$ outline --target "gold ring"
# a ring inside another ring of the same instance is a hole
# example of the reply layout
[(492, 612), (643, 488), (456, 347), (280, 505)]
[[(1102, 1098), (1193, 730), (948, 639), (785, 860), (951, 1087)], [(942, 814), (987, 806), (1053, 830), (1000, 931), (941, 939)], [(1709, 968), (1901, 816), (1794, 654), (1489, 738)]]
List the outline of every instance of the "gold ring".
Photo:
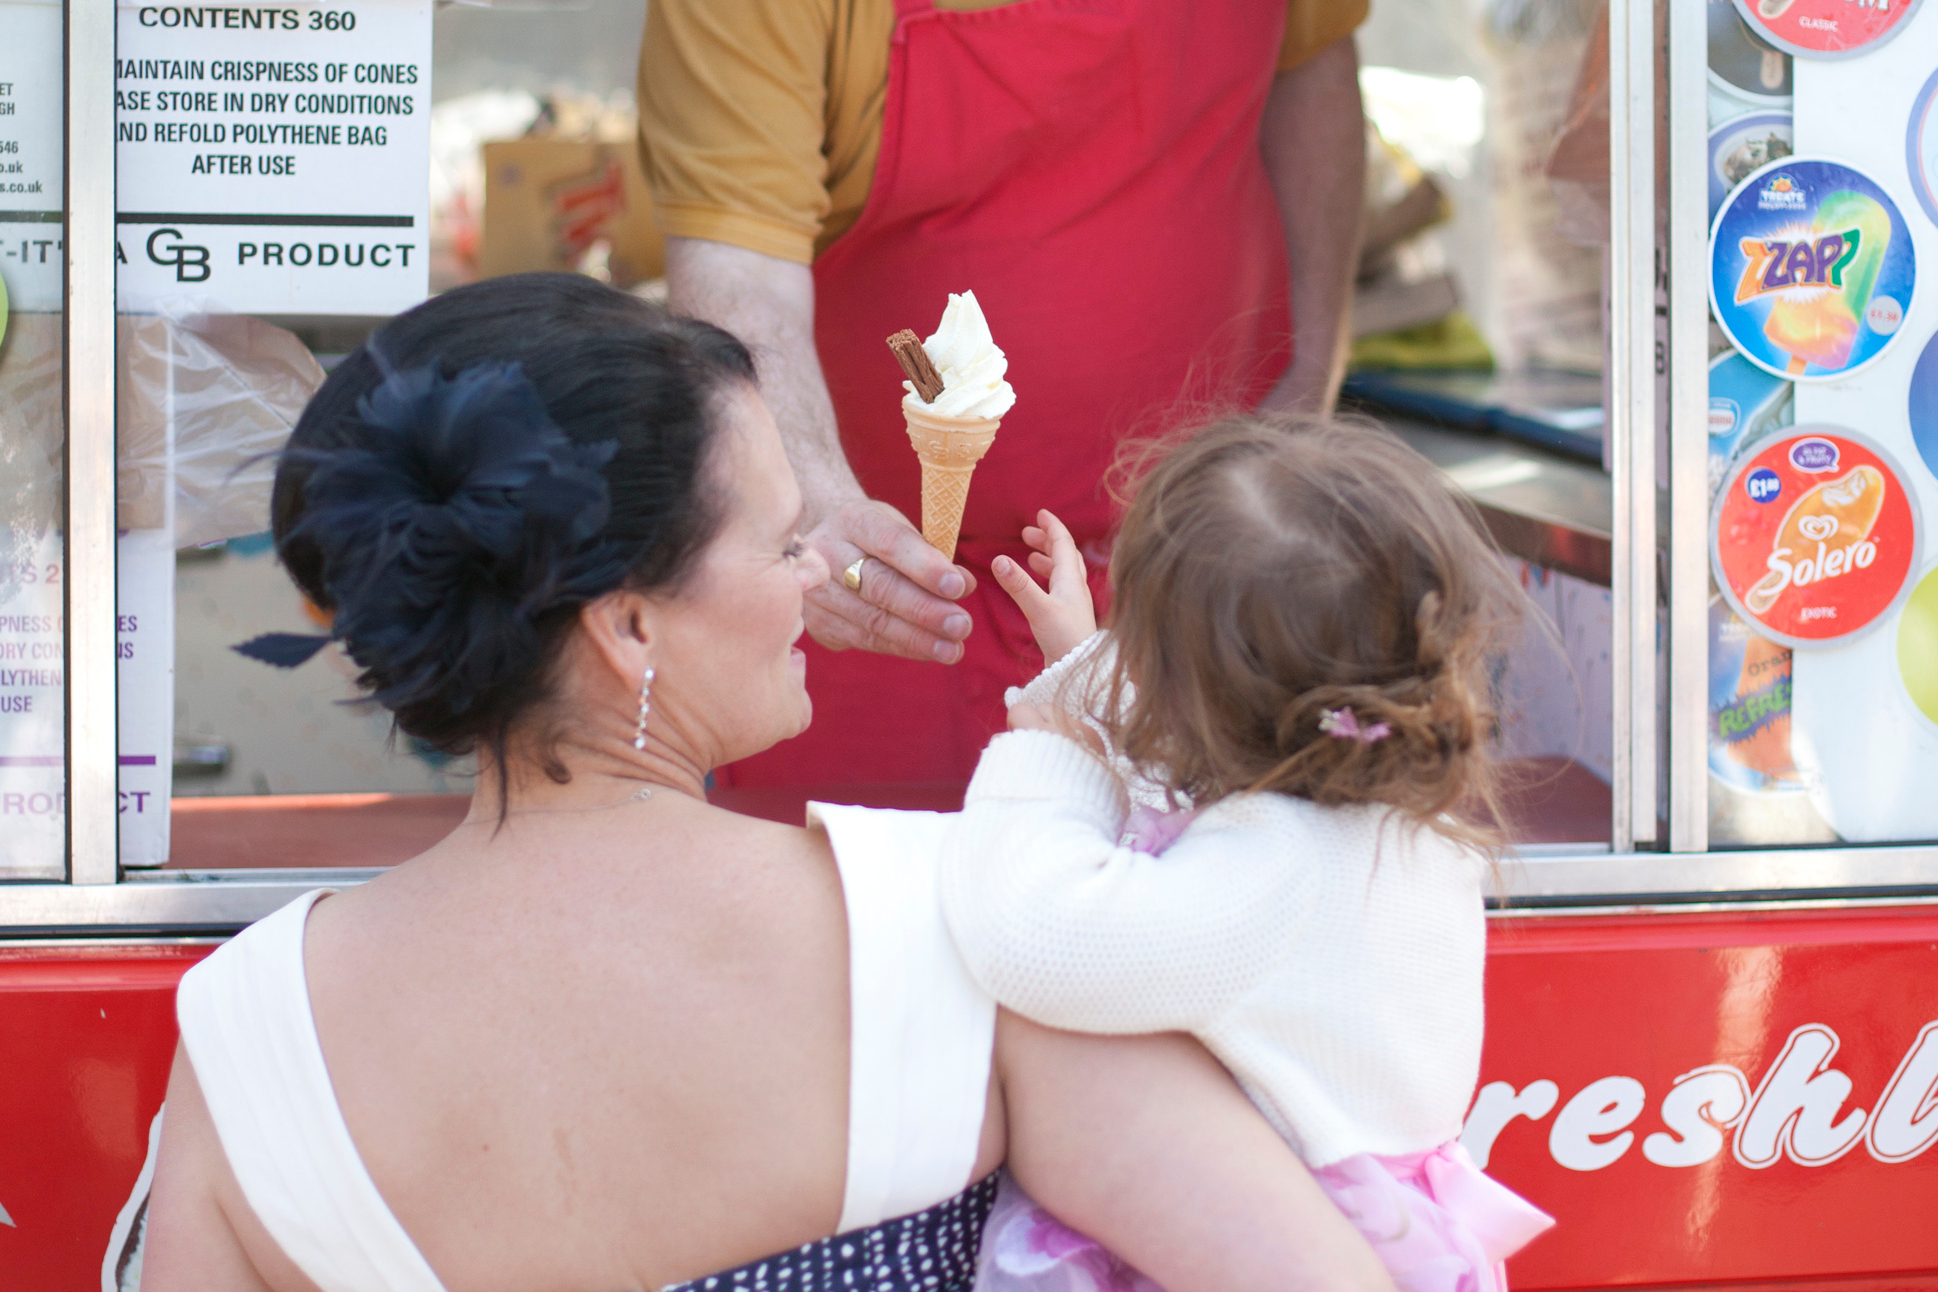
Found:
[(851, 591), (859, 593), (861, 588), (861, 573), (864, 563), (868, 558), (865, 554), (843, 570), (841, 577), (843, 583)]

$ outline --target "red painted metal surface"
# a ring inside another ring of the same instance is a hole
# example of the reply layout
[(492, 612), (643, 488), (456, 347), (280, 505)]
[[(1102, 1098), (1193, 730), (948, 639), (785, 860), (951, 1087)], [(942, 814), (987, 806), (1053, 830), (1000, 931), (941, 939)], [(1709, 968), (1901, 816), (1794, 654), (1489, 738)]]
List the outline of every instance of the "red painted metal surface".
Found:
[(89, 948), (0, 948), (0, 1203), (11, 1223), (0, 1227), (0, 1288), (25, 1292), (93, 1292), (101, 1287), (101, 1271), (112, 1228), (144, 1164), (152, 1120), (163, 1099), (176, 1037), (172, 993), (182, 973), (211, 949), (207, 946), (154, 945)]
[[(1938, 1154), (1925, 1151), (1937, 1135), (1938, 1022), (1938, 911), (1927, 909), (1497, 921), (1490, 947), (1485, 1088), (1467, 1125), (1474, 1148), (1510, 1090), (1537, 1115), (1508, 1120), (1492, 1143), (1488, 1170), (1555, 1214), (1561, 1223), (1511, 1264), (1516, 1287), (1535, 1288), (1884, 1276), (1882, 1287), (1938, 1287)], [(1908, 1057), (1912, 1060), (1888, 1105), (1883, 1097)]]
[[(1489, 1139), (1490, 1171), (1556, 1214), (1561, 1224), (1512, 1263), (1518, 1289), (1721, 1284), (1807, 1290), (1938, 1288), (1938, 1151), (1938, 1036), (1938, 944), (1938, 908), (1517, 919), (1495, 921), (1489, 952), (1489, 1037), (1469, 1142)], [(111, 1229), (140, 1171), (173, 1046), (172, 985), (206, 947), (0, 949), (0, 1200), (14, 1224), (0, 1227), (0, 1288), (97, 1289)], [(1531, 1115), (1500, 1118), (1502, 1099), (1518, 1098)], [(1704, 1108), (1714, 1121), (1735, 1123), (1702, 1131)]]

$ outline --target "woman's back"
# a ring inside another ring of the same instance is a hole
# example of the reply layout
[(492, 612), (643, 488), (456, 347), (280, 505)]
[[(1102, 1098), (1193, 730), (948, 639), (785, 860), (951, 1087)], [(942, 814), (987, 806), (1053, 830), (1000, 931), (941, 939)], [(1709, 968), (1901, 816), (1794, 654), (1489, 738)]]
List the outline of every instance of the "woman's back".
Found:
[[(760, 1257), (832, 1233), (840, 1212), (846, 1158), (848, 993), (842, 888), (826, 848), (801, 832), (738, 817), (665, 793), (584, 819), (564, 814), (472, 827), (405, 869), (320, 904), (310, 921), (307, 956), (317, 1028), (346, 1120), (379, 1189), (451, 1290), (654, 1287)], [(479, 1228), (477, 1217), (514, 1217), (517, 1227)]]
[[(824, 836), (735, 816), (670, 792), (616, 808), (467, 826), (424, 856), (366, 885), (316, 903), (303, 943), (310, 1003), (331, 1086), (358, 1153), (392, 1213), (449, 1290), (658, 1287), (798, 1246), (837, 1228), (847, 1164), (848, 1014), (846, 919), (841, 884)], [(248, 1209), (224, 1207), (252, 1261), (278, 1290), (310, 1287)], [(193, 1153), (164, 1154), (228, 1170), (206, 1113), (178, 1119), (172, 1107), (166, 1136), (204, 1140)], [(163, 1179), (157, 1194), (187, 1196), (197, 1181)], [(994, 1168), (999, 1142), (976, 1173)]]

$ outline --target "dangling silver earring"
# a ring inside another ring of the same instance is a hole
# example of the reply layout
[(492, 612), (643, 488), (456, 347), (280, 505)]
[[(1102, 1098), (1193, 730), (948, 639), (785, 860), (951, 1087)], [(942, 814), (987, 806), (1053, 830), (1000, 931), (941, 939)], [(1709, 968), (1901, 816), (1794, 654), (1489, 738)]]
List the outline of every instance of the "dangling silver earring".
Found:
[(633, 745), (636, 751), (643, 751), (646, 746), (646, 730), (650, 708), (650, 689), (656, 675), (654, 669), (650, 666), (644, 671), (636, 729)]

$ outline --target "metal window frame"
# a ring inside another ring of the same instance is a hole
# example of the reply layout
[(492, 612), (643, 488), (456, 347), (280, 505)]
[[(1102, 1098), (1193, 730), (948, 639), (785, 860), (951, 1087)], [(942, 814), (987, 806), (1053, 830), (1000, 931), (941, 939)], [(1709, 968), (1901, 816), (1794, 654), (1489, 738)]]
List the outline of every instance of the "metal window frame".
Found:
[(65, 0), (65, 105), (64, 347), (65, 485), (66, 746), (68, 883), (78, 886), (113, 885), (118, 877), (118, 847), (115, 468), (115, 148), (114, 69), (116, 6), (113, 0)]
[(1655, 0), (1609, 0), (1609, 36), (1611, 237), (1608, 258), (1608, 324), (1609, 406), (1605, 422), (1612, 447), (1612, 639), (1613, 727), (1611, 851), (1622, 854), (1654, 844), (1658, 832), (1657, 631), (1656, 344), (1655, 321), (1656, 247), (1656, 181)]
[[(1609, 271), (1613, 541), (1614, 782), (1612, 847), (1534, 848), (1503, 863), (1504, 916), (1727, 907), (1938, 901), (1938, 845), (1906, 845), (1707, 852), (1707, 220), (1703, 176), (1706, 135), (1706, 32), (1700, 5), (1610, 0), (1611, 191)], [(68, 883), (0, 884), (0, 935), (10, 940), (76, 936), (114, 939), (222, 935), (263, 916), (310, 888), (353, 886), (377, 873), (368, 870), (133, 873), (124, 879), (118, 867), (114, 421), (115, 379), (114, 2), (65, 0), (65, 319)], [(1657, 264), (1667, 266), (1670, 427), (1668, 537), (1668, 800), (1657, 804), (1662, 731), (1658, 727)], [(1668, 233), (1658, 247), (1657, 42), (1668, 37)], [(1665, 805), (1668, 852), (1654, 850)]]
[(1668, 356), (1670, 387), (1669, 679), (1668, 734), (1669, 768), (1669, 850), (1678, 854), (1708, 851), (1708, 608), (1710, 576), (1707, 540), (1710, 504), (1707, 471), (1708, 405), (1707, 32), (1704, 6), (1672, 3), (1669, 10)]

